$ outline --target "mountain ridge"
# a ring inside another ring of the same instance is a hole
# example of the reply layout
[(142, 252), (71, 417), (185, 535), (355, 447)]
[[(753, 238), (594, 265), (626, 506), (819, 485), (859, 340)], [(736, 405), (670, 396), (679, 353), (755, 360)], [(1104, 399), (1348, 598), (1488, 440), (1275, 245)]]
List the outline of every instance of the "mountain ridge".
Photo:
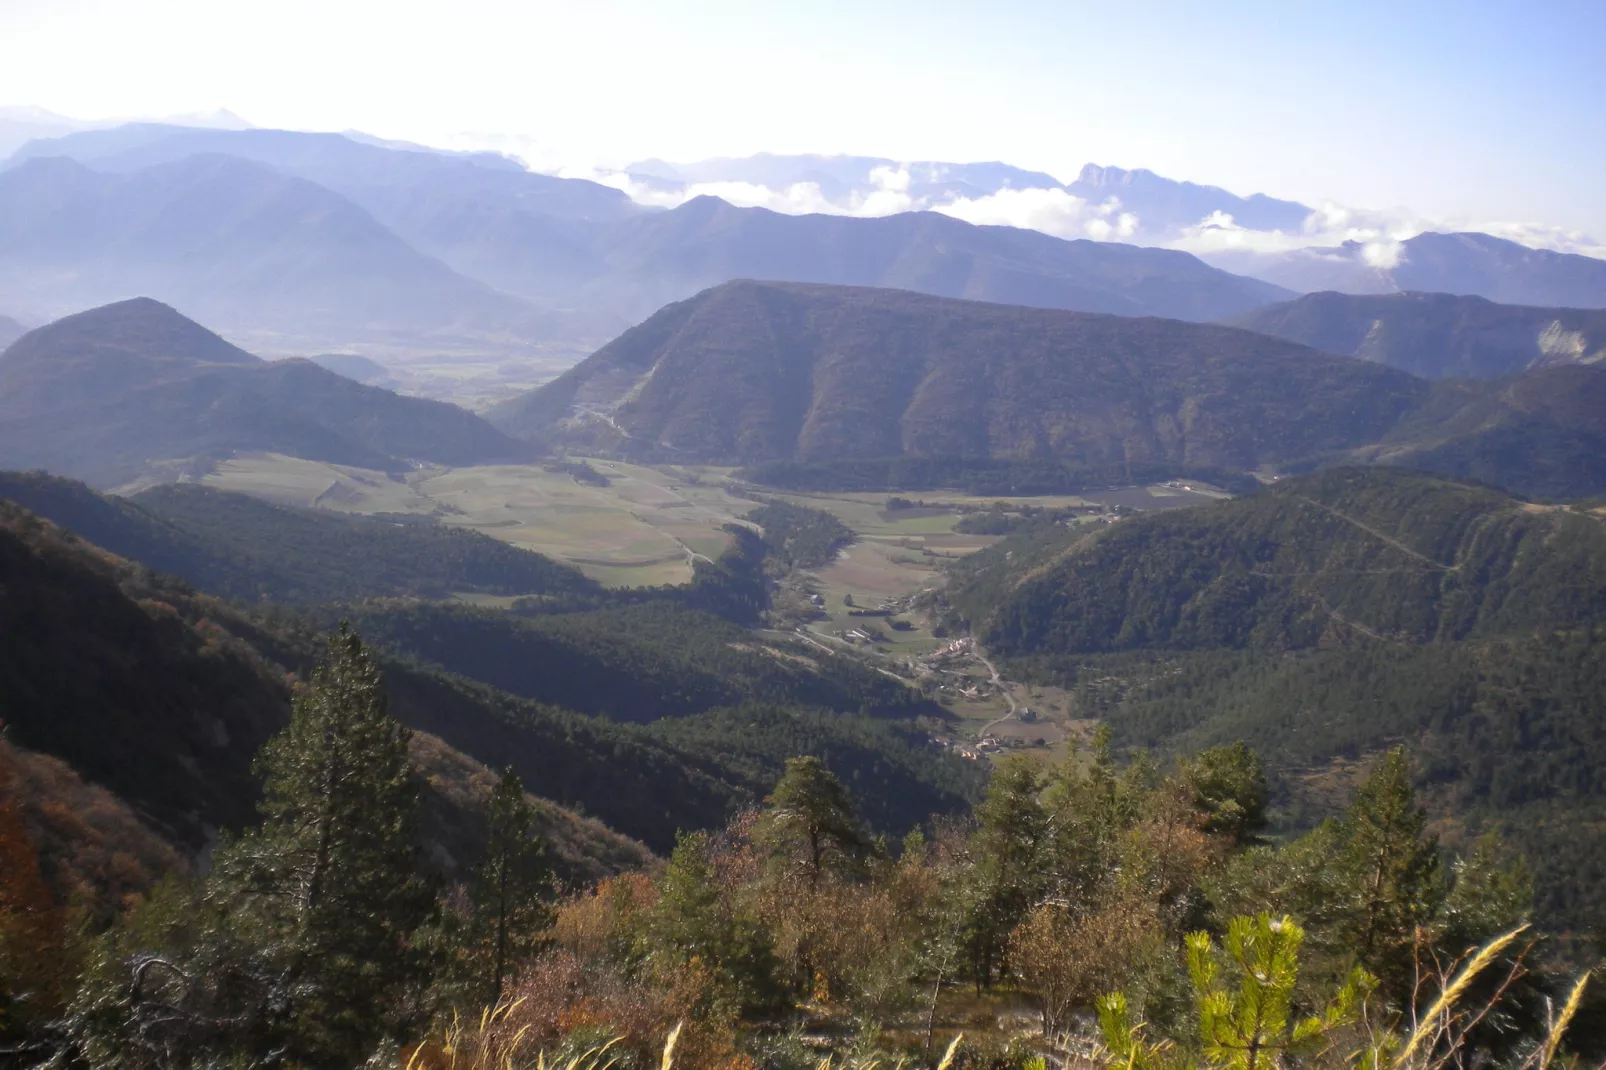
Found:
[(1538, 249), (1487, 234), (1423, 232), (1386, 250), (1380, 259), (1368, 245), (1357, 241), (1336, 247), (1296, 249), (1284, 252), (1218, 251), (1204, 255), (1214, 265), (1304, 292), (1335, 291), (1360, 295), (1411, 291), (1480, 296), (1499, 303), (1543, 307), (1606, 308), (1606, 261), (1578, 254)]
[(126, 482), (171, 462), (190, 462), (241, 451), (264, 450), (394, 471), (405, 469), (413, 459), (453, 464), (523, 457), (527, 450), (472, 414), (445, 403), (403, 396), (348, 380), (307, 360), (261, 361), (160, 302), (138, 298), (72, 315), (28, 333), (0, 354), (0, 465), (17, 469), (44, 468), (106, 487)]
[[(659, 312), (550, 384), (493, 410), (488, 417), (504, 429), (533, 439), (733, 462), (912, 455), (1056, 458), (1090, 464), (1155, 460), (1253, 468), (1274, 456), (1319, 452), (1318, 442), (1359, 444), (1384, 431), (1420, 398), (1426, 386), (1401, 373), (1229, 328), (960, 301), (894, 290), (743, 281), (722, 285)], [(1299, 391), (1271, 383), (1272, 371), (1298, 379), (1309, 396), (1325, 396), (1320, 410), (1300, 405), (1297, 418), (1277, 410)]]
[(1551, 363), (1594, 363), (1606, 361), (1606, 311), (1503, 305), (1476, 296), (1410, 292), (1382, 295), (1351, 295), (1325, 290), (1235, 316), (1224, 322), (1332, 353), (1376, 361), (1428, 378), (1503, 378)]

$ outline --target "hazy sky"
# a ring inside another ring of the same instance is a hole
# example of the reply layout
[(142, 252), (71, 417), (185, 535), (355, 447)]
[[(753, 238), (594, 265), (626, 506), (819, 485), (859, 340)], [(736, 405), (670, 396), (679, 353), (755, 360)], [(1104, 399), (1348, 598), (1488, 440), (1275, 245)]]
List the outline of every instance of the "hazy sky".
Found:
[(1069, 178), (1089, 160), (1297, 199), (1384, 208), (1402, 204), (1444, 219), (1533, 221), (1590, 231), (1606, 242), (1606, 0), (1407, 2), (1154, 3), (993, 0), (986, 2), (732, 3), (479, 0), (0, 0), (0, 104), (34, 104), (81, 118), (230, 108), (259, 125), (314, 129), (353, 129), (434, 143), (463, 130), (533, 137), (551, 161), (615, 164), (650, 155), (679, 160), (762, 151), (859, 153), (905, 159), (1000, 160)]

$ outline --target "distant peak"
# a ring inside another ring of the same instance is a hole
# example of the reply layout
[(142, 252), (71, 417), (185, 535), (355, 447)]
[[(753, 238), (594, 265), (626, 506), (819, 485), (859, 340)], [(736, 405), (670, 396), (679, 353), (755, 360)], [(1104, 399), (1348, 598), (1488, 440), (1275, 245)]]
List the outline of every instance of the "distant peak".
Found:
[(1077, 183), (1096, 187), (1109, 186), (1128, 186), (1144, 179), (1156, 177), (1153, 172), (1146, 169), (1125, 169), (1113, 166), (1102, 166), (1090, 163), (1084, 166), (1077, 179)]
[(55, 321), (31, 332), (6, 352), (8, 357), (52, 356), (66, 352), (90, 350), (123, 352), (127, 354), (178, 359), (201, 363), (258, 363), (258, 359), (161, 301), (141, 296), (86, 310)]

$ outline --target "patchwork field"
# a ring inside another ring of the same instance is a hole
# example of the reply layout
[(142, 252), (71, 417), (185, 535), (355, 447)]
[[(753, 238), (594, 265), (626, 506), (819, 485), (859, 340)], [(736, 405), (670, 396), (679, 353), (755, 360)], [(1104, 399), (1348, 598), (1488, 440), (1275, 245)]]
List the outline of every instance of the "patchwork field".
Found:
[[(730, 469), (702, 466), (642, 466), (603, 460), (583, 461), (600, 479), (581, 481), (569, 472), (532, 464), (454, 469), (427, 467), (402, 475), (268, 454), (255, 454), (224, 461), (201, 481), (285, 504), (364, 514), (397, 513), (429, 515), (565, 560), (610, 586), (632, 586), (684, 582), (696, 557), (716, 557), (727, 541), (722, 527), (746, 514), (754, 504), (725, 490)], [(963, 510), (994, 505), (1046, 509), (1116, 507), (1137, 510), (1175, 507), (1210, 500), (1213, 494), (1151, 486), (1083, 495), (1028, 498), (978, 498), (951, 492), (922, 493), (916, 508), (888, 509), (886, 494), (779, 494), (784, 500), (833, 513), (858, 534), (859, 541), (814, 576), (833, 624), (844, 625), (850, 620), (844, 598), (869, 606), (910, 596), (942, 582), (941, 564), (991, 544), (997, 537), (954, 532)], [(928, 634), (913, 630), (889, 636), (889, 644), (901, 653), (922, 653), (939, 642)]]
[[(891, 509), (886, 493), (778, 493), (772, 497), (832, 513), (858, 536), (827, 565), (790, 576), (776, 600), (798, 611), (784, 613), (809, 641), (854, 653), (886, 672), (930, 688), (955, 718), (945, 730), (957, 745), (981, 757), (1021, 747), (1057, 750), (1086, 730), (1072, 694), (998, 679), (989, 663), (972, 649), (950, 657), (938, 653), (954, 642), (911, 604), (916, 597), (945, 583), (945, 564), (994, 543), (1000, 536), (956, 532), (962, 517), (980, 510), (1070, 510), (1080, 523), (1097, 524), (1136, 512), (1200, 504), (1223, 496), (1208, 488), (1171, 485), (1035, 498), (977, 497), (955, 492), (925, 492)], [(731, 469), (696, 466), (641, 466), (606, 460), (576, 460), (567, 470), (556, 465), (486, 466), (457, 469), (425, 467), (404, 476), (261, 453), (220, 463), (203, 482), (287, 504), (369, 514), (400, 513), (430, 515), (566, 561), (611, 587), (684, 583), (696, 557), (715, 558), (727, 544), (723, 526), (741, 520), (756, 504), (727, 490)], [(477, 603), (498, 606), (507, 600), (479, 596)]]
[(607, 461), (588, 462), (605, 486), (579, 482), (573, 475), (536, 466), (489, 466), (458, 469), (424, 468), (403, 477), (263, 453), (222, 463), (202, 482), (283, 503), (358, 513), (405, 513), (429, 515), (574, 564), (595, 579), (612, 586), (638, 586), (685, 582), (694, 556), (716, 557), (727, 541), (721, 528), (753, 508), (753, 502), (731, 496), (719, 487), (727, 473), (722, 469), (649, 468)]

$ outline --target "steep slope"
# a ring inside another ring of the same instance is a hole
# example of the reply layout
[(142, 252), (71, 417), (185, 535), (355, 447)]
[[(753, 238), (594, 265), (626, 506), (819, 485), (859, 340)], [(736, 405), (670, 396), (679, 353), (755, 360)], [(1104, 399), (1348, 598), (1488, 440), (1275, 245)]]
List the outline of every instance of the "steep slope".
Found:
[(1049, 527), (1009, 538), (963, 562), (949, 595), (954, 616), (968, 619), (1013, 673), (1073, 689), (1078, 716), (1104, 718), (1122, 743), (1185, 753), (1202, 746), (1246, 740), (1269, 760), (1289, 816), (1320, 814), (1320, 792), (1352, 762), (1404, 741), (1412, 748), (1424, 794), (1448, 834), (1461, 838), (1496, 823), (1536, 869), (1539, 909), (1554, 916), (1586, 917), (1595, 907), (1600, 861), (1606, 854), (1606, 731), (1606, 516), (1565, 509), (1534, 509), (1489, 490), (1415, 473), (1376, 468), (1336, 470), (1284, 481), (1249, 499), (1127, 520), (1092, 536)]
[(1478, 480), (1536, 500), (1572, 500), (1606, 493), (1606, 366), (1560, 364), (1540, 367), (1513, 379), (1490, 382), (1448, 381), (1437, 383), (1427, 402), (1376, 443), (1348, 454), (1355, 459), (1414, 467), (1454, 477)]
[(36, 158), (0, 173), (0, 279), (17, 311), (44, 317), (143, 293), (186, 307), (220, 324), (311, 337), (337, 338), (349, 333), (381, 337), (396, 331), (446, 336), (514, 334), (531, 313), (528, 306), (417, 251), (355, 204), (327, 188), (237, 157), (203, 154), (121, 174), (95, 172), (68, 158)]
[(597, 586), (570, 567), (476, 532), (446, 526), (427, 518), (367, 517), (271, 505), (258, 499), (193, 484), (159, 485), (129, 499), (99, 494), (81, 483), (40, 473), (0, 472), (0, 498), (8, 499), (114, 553), (180, 577), (206, 593), (248, 602), (352, 601), (374, 597), (447, 597), (454, 592), (478, 592), (506, 596), (586, 593)]
[(1332, 248), (1301, 249), (1278, 253), (1229, 252), (1209, 254), (1206, 259), (1217, 266), (1303, 292), (1330, 290), (1356, 294), (1377, 294), (1410, 291), (1476, 296), (1507, 304), (1543, 307), (1606, 308), (1606, 260), (1536, 249), (1481, 233), (1427, 233), (1406, 240), (1380, 260), (1358, 241)]
[[(65, 760), (84, 777), (116, 792), (188, 851), (201, 846), (216, 828), (249, 820), (256, 788), (249, 764), (260, 742), (285, 722), (291, 674), (309, 671), (322, 651), (318, 634), (282, 615), (254, 617), (147, 568), (115, 557), (0, 499), (0, 624), (10, 640), (0, 652), (0, 714), (12, 743)], [(683, 748), (669, 731), (619, 724), (519, 698), (480, 683), (430, 669), (379, 648), (393, 714), (415, 730), (439, 737), (414, 755), (440, 797), (433, 820), (442, 831), (472, 829), (481, 818), (461, 810), (462, 798), (485, 777), (476, 764), (516, 768), (531, 790), (561, 806), (576, 807), (660, 851), (672, 848), (677, 830), (717, 826), (771, 788), (783, 759), (745, 740), (723, 749), (701, 738)], [(899, 836), (934, 812), (962, 812), (979, 787), (975, 768), (933, 748), (923, 734), (859, 717), (801, 710), (753, 708), (733, 716), (784, 721), (803, 748), (851, 769), (891, 768), (896, 774), (854, 785), (865, 810), (887, 818), (880, 830)], [(562, 818), (578, 871), (637, 850), (594, 824), (573, 825), (572, 815)], [(441, 844), (457, 857), (463, 844)]]
[(1228, 328), (963, 302), (887, 290), (742, 282), (727, 284), (666, 308), (546, 386), (499, 408), (489, 417), (511, 433), (547, 441), (612, 447), (653, 456), (737, 462), (917, 456), (1036, 458), (1092, 464), (1159, 463), (1245, 467), (1373, 441), (1425, 395), (1426, 385), (1402, 373)]
[(1007, 656), (1213, 649), (1298, 650), (1336, 644), (1448, 642), (1606, 622), (1606, 530), (1597, 520), (1560, 509), (1534, 511), (1494, 491), (1403, 470), (1342, 468), (1284, 481), (1256, 495), (1213, 506), (1141, 517), (1088, 536), (1069, 531), (1014, 557), (992, 553), (970, 564), (952, 596), (990, 647)]
[(520, 456), (521, 448), (474, 415), (447, 404), (406, 397), (355, 383), (304, 360), (261, 362), (164, 305), (149, 299), (135, 299), (74, 315), (26, 334), (0, 355), (0, 467), (42, 468), (104, 486), (128, 481), (162, 463), (213, 457), (240, 450), (269, 450), (297, 456), (396, 470), (410, 458), (456, 464)]
[(1272, 286), (1221, 272), (1182, 252), (1082, 240), (1067, 241), (1034, 231), (1005, 227), (980, 227), (940, 214), (923, 211), (871, 219), (824, 215), (789, 216), (755, 208), (737, 208), (713, 197), (699, 197), (672, 211), (621, 223), (606, 253), (607, 272), (580, 293), (583, 301), (606, 301), (621, 314), (643, 316), (662, 305), (726, 281), (745, 278), (845, 285), (890, 287), (949, 297), (1128, 315), (1156, 315), (1199, 321), (1218, 319), (1289, 296)]
[[(142, 821), (186, 856), (207, 845), (219, 827), (238, 827), (252, 821), (259, 784), (250, 767), (257, 748), (288, 719), (290, 688), (280, 656), (305, 669), (317, 650), (311, 638), (272, 634), (221, 604), (84, 543), (12, 504), (0, 500), (0, 622), (9, 638), (0, 658), (0, 721), (14, 750), (7, 755), (34, 783), (35, 802), (59, 808), (53, 825), (100, 852), (121, 846), (93, 840), (116, 834), (117, 825), (102, 815), (92, 828), (75, 832), (58, 814), (86, 789), (79, 779), (115, 793)], [(438, 841), (437, 858), (472, 859), (482, 836), (492, 774), (478, 762), (421, 733), (414, 741), (414, 760), (427, 777), (425, 833)], [(561, 871), (574, 877), (641, 865), (647, 858), (640, 846), (543, 799), (537, 804)], [(393, 702), (401, 719), (420, 721), (405, 669), (391, 670)], [(143, 836), (131, 830), (128, 848), (154, 855)], [(49, 755), (69, 768), (62, 771), (36, 755)], [(70, 854), (86, 848), (82, 842), (65, 845)]]
[(1425, 378), (1505, 378), (1544, 364), (1606, 362), (1606, 311), (1502, 305), (1477, 297), (1414, 292), (1383, 295), (1350, 295), (1330, 291), (1311, 294), (1230, 318), (1227, 323), (1339, 355), (1352, 356), (1392, 366)]

